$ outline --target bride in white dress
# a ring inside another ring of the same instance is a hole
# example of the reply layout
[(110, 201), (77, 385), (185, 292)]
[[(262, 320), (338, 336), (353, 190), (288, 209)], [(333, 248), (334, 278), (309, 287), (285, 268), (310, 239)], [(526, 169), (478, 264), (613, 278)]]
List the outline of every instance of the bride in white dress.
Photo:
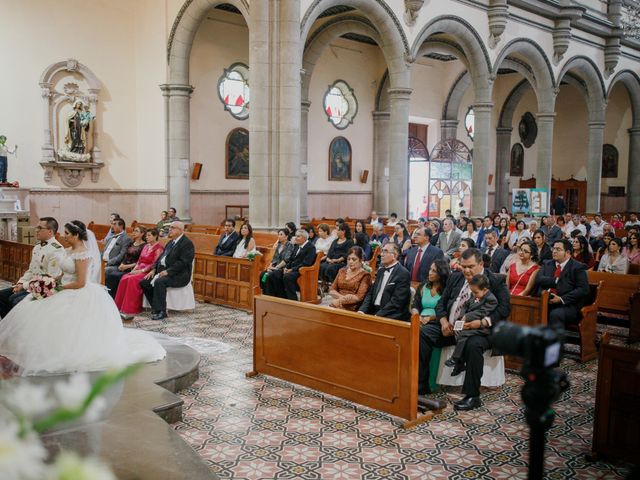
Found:
[(82, 371), (96, 371), (138, 362), (149, 362), (161, 359), (166, 355), (164, 348), (146, 332), (123, 327), (117, 307), (104, 288), (88, 280), (91, 255), (85, 244), (87, 233), (85, 225), (77, 220), (64, 225), (65, 239), (71, 246), (66, 252), (61, 264), (62, 276), (61, 282), (62, 290), (50, 297), (34, 301), (29, 295), (11, 310), (7, 316), (0, 321), (0, 354), (23, 368), (23, 375), (36, 375)]

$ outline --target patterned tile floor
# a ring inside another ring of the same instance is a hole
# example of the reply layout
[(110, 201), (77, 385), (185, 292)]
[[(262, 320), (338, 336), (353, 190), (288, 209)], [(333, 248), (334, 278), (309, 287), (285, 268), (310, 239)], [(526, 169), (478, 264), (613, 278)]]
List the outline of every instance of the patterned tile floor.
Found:
[[(461, 397), (458, 389), (451, 389), (437, 394), (449, 402), (446, 411), (430, 422), (408, 431), (403, 430), (398, 419), (315, 391), (263, 376), (245, 379), (245, 372), (252, 370), (252, 317), (244, 312), (207, 304), (198, 304), (194, 313), (172, 313), (168, 322), (153, 322), (144, 314), (133, 320), (136, 326), (181, 338), (202, 352), (200, 378), (191, 388), (180, 393), (185, 401), (185, 419), (174, 427), (221, 478), (246, 479), (442, 479), (494, 479), (527, 478), (528, 430), (523, 418), (520, 391), (522, 382), (518, 376), (509, 373), (504, 387), (483, 392), (483, 408), (468, 412), (455, 412), (449, 403)], [(568, 357), (561, 366), (568, 373), (572, 387), (556, 405), (557, 418), (548, 436), (546, 459), (546, 479), (607, 479), (622, 478), (629, 473), (626, 465), (585, 461), (591, 443), (597, 363), (580, 364)]]

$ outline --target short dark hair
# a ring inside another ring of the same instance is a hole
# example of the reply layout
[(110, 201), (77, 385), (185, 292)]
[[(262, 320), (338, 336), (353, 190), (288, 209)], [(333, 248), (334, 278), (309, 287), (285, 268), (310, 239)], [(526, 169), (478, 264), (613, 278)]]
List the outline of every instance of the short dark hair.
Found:
[(145, 232), (148, 234), (150, 233), (151, 234), (157, 239), (159, 238), (160, 234), (158, 229), (154, 227), (149, 229)]
[(364, 253), (363, 249), (359, 246), (352, 246), (348, 251), (347, 256), (353, 254), (361, 261), (365, 260), (364, 259)]
[(390, 217), (394, 217), (396, 218), (398, 217), (397, 213), (393, 212), (390, 214)]
[(489, 289), (490, 285), (488, 278), (483, 274), (477, 274), (472, 277), (472, 279), (468, 282), (470, 286), (474, 286), (480, 289), (484, 290)]
[(562, 244), (564, 250), (568, 252), (572, 252), (573, 247), (570, 241), (566, 239), (560, 239), (553, 242), (554, 247), (557, 244)]
[(52, 230), (54, 234), (58, 232), (59, 225), (56, 219), (52, 217), (43, 217), (38, 220), (41, 221), (46, 222), (47, 229)]
[(476, 244), (474, 240), (472, 238), (468, 237), (461, 240), (461, 243), (464, 242), (467, 244), (468, 249), (471, 248), (476, 248)]
[(234, 228), (236, 226), (236, 222), (235, 219), (231, 218), (226, 218), (224, 222), (225, 223), (229, 222), (230, 223), (231, 223)]
[(113, 212), (109, 214), (111, 215), (109, 216), (114, 216), (116, 218), (120, 218), (120, 217), (119, 213), (115, 212)]
[(170, 207), (169, 210), (173, 210), (174, 213), (177, 213), (177, 209), (176, 211), (175, 207)]
[(343, 231), (345, 234), (345, 238), (350, 239), (351, 239), (351, 230), (349, 226), (346, 222), (344, 222), (338, 225), (338, 229), (339, 231)]
[(125, 230), (126, 226), (125, 222), (122, 218), (118, 217), (119, 218), (114, 219), (114, 222), (118, 225), (124, 230)]
[(468, 248), (468, 249), (461, 253), (461, 259), (467, 260), (472, 258), (473, 256), (478, 263), (482, 263), (483, 261), (483, 255), (481, 251), (479, 249), (475, 248)]

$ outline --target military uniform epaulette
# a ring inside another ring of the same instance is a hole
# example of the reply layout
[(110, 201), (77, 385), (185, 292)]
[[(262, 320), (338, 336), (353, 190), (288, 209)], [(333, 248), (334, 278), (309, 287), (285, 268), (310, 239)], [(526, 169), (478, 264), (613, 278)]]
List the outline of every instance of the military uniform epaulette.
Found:
[(57, 243), (52, 243), (51, 245), (55, 248), (57, 249), (62, 248), (63, 248), (62, 245), (61, 245)]

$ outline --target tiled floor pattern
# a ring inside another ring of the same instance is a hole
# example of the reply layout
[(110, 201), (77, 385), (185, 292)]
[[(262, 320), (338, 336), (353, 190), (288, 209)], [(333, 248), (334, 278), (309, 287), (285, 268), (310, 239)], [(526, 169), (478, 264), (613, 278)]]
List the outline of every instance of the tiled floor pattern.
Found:
[[(450, 403), (444, 413), (428, 423), (407, 431), (403, 430), (398, 419), (320, 393), (271, 378), (244, 378), (252, 366), (252, 317), (244, 312), (207, 304), (199, 304), (194, 313), (172, 313), (167, 323), (148, 320), (148, 314), (137, 317), (134, 324), (143, 328), (183, 338), (203, 353), (199, 380), (189, 389), (180, 393), (185, 401), (184, 421), (175, 425), (176, 429), (221, 478), (248, 479), (443, 479), (526, 479), (528, 451), (528, 429), (523, 419), (520, 391), (522, 382), (518, 376), (509, 373), (504, 387), (483, 392), (484, 407), (470, 412), (454, 412)], [(556, 405), (557, 418), (549, 434), (546, 458), (546, 479), (605, 479), (622, 478), (629, 472), (625, 466), (599, 462), (590, 464), (584, 457), (590, 450), (597, 365), (595, 360), (583, 365), (568, 357), (561, 366), (569, 375), (571, 388)], [(450, 401), (460, 398), (459, 390), (451, 389), (438, 395)]]

